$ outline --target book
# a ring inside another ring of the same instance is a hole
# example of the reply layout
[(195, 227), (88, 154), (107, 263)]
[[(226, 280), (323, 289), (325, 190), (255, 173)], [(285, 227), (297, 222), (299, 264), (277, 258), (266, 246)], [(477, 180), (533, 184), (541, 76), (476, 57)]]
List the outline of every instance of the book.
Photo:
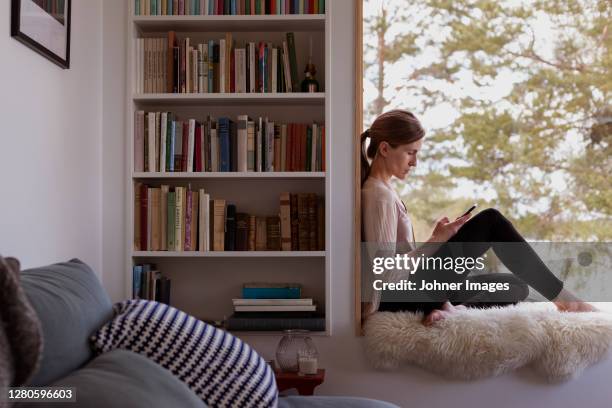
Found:
[[(248, 125), (250, 118), (246, 115), (239, 115), (237, 119), (237, 165), (236, 167), (238, 172), (246, 172), (249, 168), (249, 150), (249, 142)], [(252, 148), (252, 139), (250, 148)]]
[(192, 213), (190, 232), (191, 232), (190, 241), (190, 250), (195, 252), (198, 248), (198, 224), (199, 202), (199, 191), (192, 191), (192, 200), (191, 215)]
[(184, 251), (184, 212), (186, 198), (186, 194), (185, 187), (175, 187), (175, 200), (176, 198), (175, 207), (175, 214), (174, 218), (175, 222), (175, 228), (174, 238), (175, 244), (175, 251)]
[(168, 250), (167, 242), (168, 228), (168, 210), (167, 212), (168, 205), (169, 185), (162, 185), (161, 188), (160, 211), (160, 250), (164, 251)]
[(271, 316), (268, 314), (261, 316), (242, 316), (235, 313), (226, 320), (226, 329), (234, 331), (268, 331), (287, 330), (291, 329), (298, 330), (321, 331), (325, 331), (325, 318), (314, 316), (305, 317), (289, 316)]
[(312, 312), (316, 311), (316, 305), (239, 305), (234, 307), (235, 312)]
[(291, 305), (295, 306), (300, 305), (313, 305), (313, 298), (283, 299), (245, 299), (239, 298), (237, 299), (232, 299), (233, 305), (236, 306), (259, 306), (282, 305)]
[(204, 189), (200, 189), (199, 192), (200, 196), (199, 203), (200, 207), (199, 212), (199, 251), (210, 251), (210, 246), (209, 234), (210, 228), (210, 196), (206, 193)]
[(310, 248), (310, 222), (308, 205), (309, 199), (309, 195), (304, 193), (299, 193), (297, 196), (297, 206), (298, 228), (298, 250), (303, 251), (308, 251)]
[(228, 204), (226, 208), (225, 246), (224, 250), (228, 251), (232, 251), (236, 250), (235, 248), (236, 232), (236, 206), (232, 204)]
[(219, 171), (224, 172), (230, 172), (230, 123), (230, 119), (225, 117), (221, 117), (218, 122), (219, 150), (219, 155), (220, 159), (219, 166)]
[(151, 202), (150, 208), (151, 224), (150, 245), (149, 250), (154, 251), (159, 251), (161, 248), (161, 188), (149, 188), (148, 191), (150, 192)]
[(229, 129), (230, 163), (229, 167), (231, 172), (237, 172), (237, 163), (238, 159), (237, 157), (238, 153), (237, 136), (237, 129), (235, 121), (229, 121)]
[(132, 298), (135, 299), (139, 297), (141, 292), (142, 278), (142, 269), (143, 271), (142, 265), (134, 265), (133, 268), (133, 281), (132, 286), (133, 290), (132, 294)]
[(164, 303), (168, 305), (170, 305), (171, 282), (171, 280), (166, 277), (162, 276), (159, 281), (159, 295), (158, 293), (157, 299), (160, 303)]
[(301, 296), (301, 285), (296, 283), (244, 283), (242, 290), (242, 298), (247, 299), (299, 299)]
[(134, 131), (134, 172), (144, 172), (144, 116), (145, 112), (140, 110), (135, 112)]
[(167, 246), (168, 251), (173, 251), (176, 249), (175, 240), (175, 230), (176, 202), (176, 195), (175, 191), (169, 191), (167, 200), (168, 204), (167, 211)]
[(255, 242), (255, 251), (267, 251), (267, 228), (266, 217), (257, 216), (256, 219)]
[(295, 251), (299, 250), (299, 230), (298, 207), (297, 194), (290, 194), (290, 198), (291, 232), (291, 250)]
[(286, 251), (291, 251), (291, 218), (290, 199), (290, 195), (287, 191), (283, 193), (281, 193), (280, 200), (280, 224), (281, 246), (281, 250)]
[(225, 237), (225, 220), (226, 212), (225, 200), (219, 199), (211, 200), (213, 221), (213, 251), (224, 251)]
[(249, 215), (248, 239), (248, 243), (247, 250), (250, 251), (255, 251), (256, 249), (256, 216), (254, 215)]
[(299, 92), (300, 88), (300, 85), (298, 77), (298, 70), (296, 52), (295, 38), (295, 34), (291, 32), (286, 34), (288, 51), (289, 63), (289, 67), (291, 76), (292, 86), (292, 92)]
[(141, 195), (142, 187), (142, 183), (137, 182), (134, 186), (134, 201), (133, 206), (134, 210), (134, 234), (133, 245), (134, 251), (138, 251), (142, 250), (141, 245), (141, 202), (142, 198)]
[(270, 251), (281, 251), (280, 226), (280, 220), (278, 216), (273, 216), (271, 217), (266, 217), (266, 249)]
[(249, 215), (245, 213), (236, 213), (236, 226), (235, 249), (237, 251), (244, 251), (248, 250), (249, 219)]

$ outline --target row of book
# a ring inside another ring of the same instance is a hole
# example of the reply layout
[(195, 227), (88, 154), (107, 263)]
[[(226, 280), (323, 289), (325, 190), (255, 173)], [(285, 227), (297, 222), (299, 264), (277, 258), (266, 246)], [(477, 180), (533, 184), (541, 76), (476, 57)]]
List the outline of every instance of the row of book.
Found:
[(201, 122), (195, 119), (180, 120), (173, 112), (153, 112), (137, 111), (135, 115), (134, 160), (134, 172), (252, 172), (295, 171), (325, 171), (325, 126), (317, 124), (279, 123), (260, 117), (255, 121), (247, 115), (239, 115), (236, 122), (225, 116), (217, 120), (210, 116)]
[(298, 329), (314, 331), (325, 331), (325, 319), (323, 315), (317, 312), (317, 307), (312, 298), (302, 298), (302, 286), (297, 283), (244, 283), (242, 290), (242, 298), (233, 299), (234, 311), (233, 315), (227, 319), (225, 323), (228, 330), (248, 331), (260, 331)]
[(277, 216), (258, 216), (237, 211), (236, 206), (221, 199), (212, 199), (204, 189), (194, 191), (189, 187), (172, 187), (165, 185), (158, 187), (148, 186), (142, 183), (136, 183), (134, 198), (134, 250), (140, 251), (298, 251), (325, 250), (324, 227), (324, 198), (311, 193), (292, 194), (283, 192), (280, 197), (280, 210)]
[(298, 14), (325, 14), (325, 0), (135, 0), (135, 15), (275, 15)]
[(138, 264), (133, 266), (133, 280), (132, 284), (133, 292), (133, 298), (153, 300), (170, 305), (171, 280), (160, 273), (155, 264)]
[(294, 32), (286, 33), (286, 39), (279, 46), (271, 42), (251, 41), (238, 46), (229, 32), (220, 40), (211, 39), (203, 43), (196, 43), (190, 37), (178, 38), (175, 31), (169, 31), (167, 37), (143, 38), (136, 39), (136, 90), (137, 94), (148, 93), (276, 93), (301, 92)]

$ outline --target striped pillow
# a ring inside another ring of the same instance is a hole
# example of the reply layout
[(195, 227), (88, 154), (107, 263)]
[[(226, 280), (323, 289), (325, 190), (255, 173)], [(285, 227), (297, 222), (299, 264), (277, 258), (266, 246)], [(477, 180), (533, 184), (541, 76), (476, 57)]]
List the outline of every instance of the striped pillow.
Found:
[(153, 301), (141, 300), (128, 300), (115, 305), (115, 317), (95, 333), (92, 338), (94, 350), (99, 354), (115, 349), (126, 349), (143, 355), (170, 371), (193, 390), (210, 407), (275, 407), (277, 403), (278, 393), (272, 369), (250, 346), (228, 333), (205, 323), (173, 307)]

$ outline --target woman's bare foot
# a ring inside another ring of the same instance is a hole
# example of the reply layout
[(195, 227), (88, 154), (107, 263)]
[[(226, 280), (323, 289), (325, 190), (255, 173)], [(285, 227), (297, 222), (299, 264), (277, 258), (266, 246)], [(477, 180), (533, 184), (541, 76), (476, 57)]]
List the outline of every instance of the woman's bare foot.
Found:
[(442, 306), (442, 308), (434, 310), (424, 317), (422, 324), (426, 326), (431, 326), (436, 322), (444, 319), (450, 315), (460, 310), (467, 309), (462, 305), (453, 306), (450, 302), (446, 301)]
[(599, 310), (587, 302), (585, 302), (578, 298), (570, 292), (564, 289), (563, 289), (557, 297), (553, 301), (559, 311), (564, 312), (592, 312)]

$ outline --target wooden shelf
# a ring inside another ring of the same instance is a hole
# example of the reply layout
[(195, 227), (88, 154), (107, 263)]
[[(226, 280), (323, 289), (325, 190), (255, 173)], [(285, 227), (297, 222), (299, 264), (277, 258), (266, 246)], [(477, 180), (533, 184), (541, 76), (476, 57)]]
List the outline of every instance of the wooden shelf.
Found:
[(217, 105), (221, 104), (232, 105), (238, 104), (243, 105), (259, 105), (263, 104), (272, 105), (319, 105), (323, 106), (325, 103), (325, 92), (320, 92), (316, 93), (215, 93), (181, 94), (134, 94), (133, 101), (138, 103), (155, 104), (192, 105)]
[(136, 172), (131, 176), (135, 179), (147, 179), (164, 180), (168, 179), (175, 180), (191, 180), (214, 179), (234, 180), (255, 179), (261, 180), (280, 179), (285, 179), (289, 180), (298, 179), (325, 179), (325, 172), (195, 172), (191, 173), (185, 172), (174, 172), (168, 173), (152, 172)]
[(181, 16), (133, 16), (133, 22), (142, 32), (160, 32), (172, 30), (186, 32), (221, 32), (232, 31), (236, 32), (263, 31), (269, 32), (274, 31), (282, 32), (287, 31), (322, 31), (325, 27), (325, 14), (313, 14), (311, 15), (247, 15)]
[(325, 257), (326, 251), (210, 251), (206, 252), (192, 251), (132, 251), (132, 257), (137, 258), (318, 258)]

